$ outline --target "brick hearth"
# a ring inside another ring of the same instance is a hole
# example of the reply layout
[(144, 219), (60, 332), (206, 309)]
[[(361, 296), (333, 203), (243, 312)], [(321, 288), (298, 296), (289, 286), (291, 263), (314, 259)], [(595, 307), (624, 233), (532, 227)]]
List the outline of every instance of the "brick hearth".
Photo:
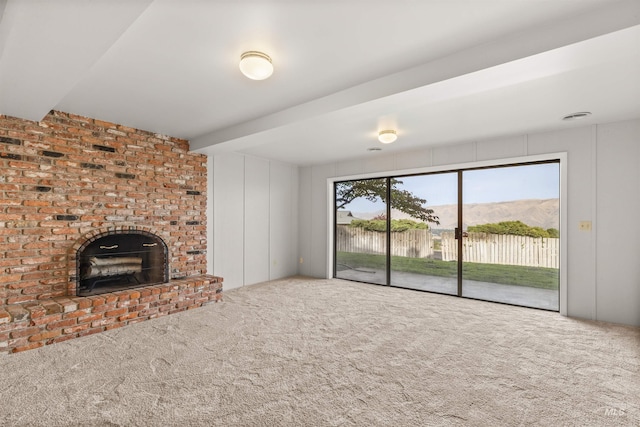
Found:
[[(206, 275), (206, 156), (188, 152), (188, 141), (52, 110), (40, 123), (0, 115), (0, 314), (0, 351), (20, 351), (98, 332), (202, 305), (222, 298), (222, 279)], [(76, 297), (75, 250), (82, 239), (98, 231), (116, 229), (149, 230), (162, 237), (169, 250), (170, 283), (88, 297)]]
[(222, 279), (213, 276), (203, 275), (177, 280), (173, 280), (169, 283), (87, 297), (62, 297), (19, 304), (6, 305), (0, 309), (0, 346), (0, 350), (12, 352), (27, 350), (92, 334), (198, 307), (220, 299), (222, 295)]

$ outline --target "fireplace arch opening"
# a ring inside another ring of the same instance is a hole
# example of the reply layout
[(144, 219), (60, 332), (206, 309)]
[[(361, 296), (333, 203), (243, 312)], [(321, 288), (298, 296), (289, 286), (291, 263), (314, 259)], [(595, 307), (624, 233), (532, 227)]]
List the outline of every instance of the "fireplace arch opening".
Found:
[(115, 230), (97, 235), (79, 247), (76, 253), (76, 295), (81, 296), (95, 295), (127, 289), (169, 282), (168, 247), (162, 238), (150, 232), (141, 230)]

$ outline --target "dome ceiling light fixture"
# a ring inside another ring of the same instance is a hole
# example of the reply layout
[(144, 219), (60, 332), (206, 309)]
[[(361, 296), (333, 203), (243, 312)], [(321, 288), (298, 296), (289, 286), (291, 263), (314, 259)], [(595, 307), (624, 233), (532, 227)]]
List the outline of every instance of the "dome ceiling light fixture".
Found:
[(593, 113), (589, 112), (577, 112), (566, 116), (561, 120), (567, 121), (571, 121), (580, 120), (589, 117)]
[(246, 51), (241, 56), (239, 67), (242, 73), (248, 78), (254, 80), (264, 80), (271, 76), (274, 70), (271, 58), (267, 54), (257, 51)]
[(379, 131), (378, 135), (378, 139), (381, 143), (385, 144), (389, 144), (392, 143), (397, 140), (397, 134), (395, 130), (387, 129), (388, 130), (383, 130)]

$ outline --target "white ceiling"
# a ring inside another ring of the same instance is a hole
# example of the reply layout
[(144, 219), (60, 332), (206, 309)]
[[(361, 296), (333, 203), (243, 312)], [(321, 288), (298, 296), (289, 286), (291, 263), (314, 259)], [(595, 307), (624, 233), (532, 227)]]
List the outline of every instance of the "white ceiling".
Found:
[[(323, 0), (230, 1), (196, 0), (0, 0), (0, 113), (39, 121), (51, 108), (191, 140), (192, 149), (211, 154), (232, 150), (303, 165), (371, 155), (366, 148), (381, 146), (384, 153), (573, 126), (560, 118), (576, 111), (591, 111), (594, 115), (578, 124), (607, 122), (640, 116), (640, 0), (571, 0)], [(248, 81), (237, 69), (241, 52), (258, 49), (272, 56), (276, 72), (268, 81)], [(384, 147), (375, 140), (378, 129), (396, 127), (400, 139), (395, 143)]]

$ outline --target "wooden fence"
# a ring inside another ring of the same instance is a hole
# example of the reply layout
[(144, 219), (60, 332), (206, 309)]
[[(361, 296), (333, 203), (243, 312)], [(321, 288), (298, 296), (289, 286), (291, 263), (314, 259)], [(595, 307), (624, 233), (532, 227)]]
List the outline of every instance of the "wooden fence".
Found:
[[(340, 252), (352, 252), (370, 254), (386, 254), (386, 232), (369, 231), (359, 227), (352, 227), (348, 225), (338, 225), (336, 236), (336, 250)], [(400, 256), (416, 258), (427, 258), (433, 254), (433, 238), (429, 230), (419, 229), (412, 229), (401, 232), (391, 232), (391, 254), (394, 256)]]
[[(524, 236), (504, 235), (481, 233), (468, 233), (463, 242), (463, 261), (468, 262), (541, 267), (559, 268), (559, 259), (560, 247), (558, 238), (536, 238)], [(457, 242), (453, 232), (443, 232), (442, 237), (442, 259), (448, 261), (457, 259)]]
[[(560, 247), (558, 238), (535, 238), (523, 236), (503, 235), (480, 233), (468, 233), (463, 242), (463, 261), (468, 262), (555, 268), (559, 268), (559, 259)], [(391, 232), (391, 255), (415, 258), (427, 258), (431, 257), (440, 258), (445, 261), (452, 261), (457, 259), (457, 242), (453, 232), (443, 232), (441, 236), (441, 254), (434, 250), (434, 238), (429, 230), (420, 230), (414, 229), (401, 232)], [(352, 227), (348, 225), (338, 225), (336, 236), (336, 250), (340, 252), (349, 252), (371, 254), (386, 254), (386, 233), (382, 232), (368, 231), (359, 227)]]

